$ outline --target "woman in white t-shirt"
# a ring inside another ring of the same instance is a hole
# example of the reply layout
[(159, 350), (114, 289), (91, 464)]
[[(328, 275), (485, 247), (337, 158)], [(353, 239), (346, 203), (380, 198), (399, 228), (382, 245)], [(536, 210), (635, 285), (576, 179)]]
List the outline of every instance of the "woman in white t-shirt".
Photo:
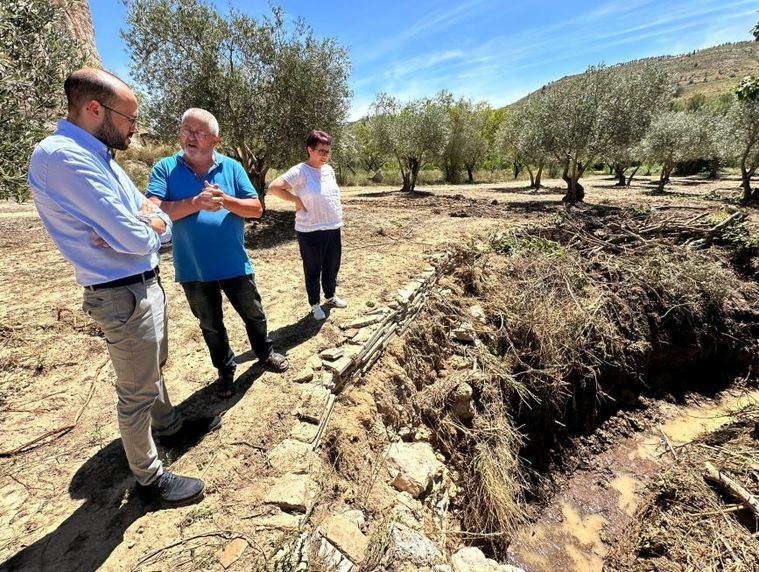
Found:
[(340, 191), (332, 168), (328, 163), (331, 153), (332, 137), (325, 132), (314, 130), (309, 133), (306, 142), (309, 160), (294, 166), (270, 184), (267, 193), (294, 203), (296, 207), (295, 229), (297, 234), (303, 264), (308, 301), (315, 319), (322, 320), (326, 317), (320, 303), (320, 285), (324, 292), (327, 305), (340, 308), (348, 307), (346, 303), (334, 294), (341, 260), (341, 228), (343, 224)]

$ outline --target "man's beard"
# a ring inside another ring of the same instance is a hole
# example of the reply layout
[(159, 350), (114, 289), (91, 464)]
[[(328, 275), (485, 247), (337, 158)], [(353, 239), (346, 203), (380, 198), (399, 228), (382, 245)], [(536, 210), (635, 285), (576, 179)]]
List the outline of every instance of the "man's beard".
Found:
[(128, 141), (129, 135), (125, 136), (118, 131), (111, 121), (108, 114), (94, 136), (111, 149), (124, 150), (128, 149), (129, 145)]

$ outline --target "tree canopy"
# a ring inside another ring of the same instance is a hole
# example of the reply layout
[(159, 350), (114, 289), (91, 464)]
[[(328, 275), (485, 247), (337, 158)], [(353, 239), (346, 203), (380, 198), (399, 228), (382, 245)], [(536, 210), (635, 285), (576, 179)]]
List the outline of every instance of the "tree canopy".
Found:
[(258, 21), (233, 8), (222, 16), (213, 5), (197, 0), (126, 0), (128, 28), (122, 32), (132, 57), (131, 69), (134, 76), (147, 91), (147, 107), (156, 133), (166, 137), (175, 136), (182, 112), (189, 107), (201, 107), (215, 114), (219, 121), (223, 150), (241, 161), (257, 190), (264, 194), (266, 173), (272, 166), (283, 167), (304, 157), (305, 136), (313, 128), (336, 134), (346, 117), (350, 92), (347, 82), (350, 64), (347, 51), (333, 39), (317, 39), (304, 21), (286, 22), (281, 8), (272, 8), (271, 15)]
[(69, 35), (61, 19), (63, 15), (60, 8), (44, 0), (4, 0), (0, 6), (0, 124), (4, 130), (0, 141), (0, 199), (26, 200), (30, 192), (26, 179), (28, 161), (35, 144), (49, 132), (54, 120), (63, 114), (65, 99), (62, 86), (67, 75), (84, 64), (86, 59), (84, 46)]
[(439, 156), (446, 142), (449, 130), (449, 125), (446, 109), (439, 101), (427, 98), (419, 99), (403, 104), (396, 99), (386, 94), (379, 94), (372, 106), (372, 112), (367, 121), (371, 139), (386, 154), (396, 158), (403, 180), (403, 191), (414, 191), (419, 172), (426, 163)]

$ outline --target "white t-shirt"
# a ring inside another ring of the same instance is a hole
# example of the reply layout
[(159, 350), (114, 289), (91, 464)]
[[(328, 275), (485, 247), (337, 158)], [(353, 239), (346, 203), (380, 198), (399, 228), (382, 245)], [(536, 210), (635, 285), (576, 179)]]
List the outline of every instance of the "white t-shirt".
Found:
[(300, 198), (307, 210), (297, 210), (295, 220), (295, 230), (301, 232), (310, 232), (322, 230), (330, 230), (340, 228), (343, 223), (339, 188), (337, 184), (334, 171), (331, 166), (325, 165), (320, 169), (314, 168), (303, 162), (289, 169), (282, 177), (292, 188), (293, 193)]

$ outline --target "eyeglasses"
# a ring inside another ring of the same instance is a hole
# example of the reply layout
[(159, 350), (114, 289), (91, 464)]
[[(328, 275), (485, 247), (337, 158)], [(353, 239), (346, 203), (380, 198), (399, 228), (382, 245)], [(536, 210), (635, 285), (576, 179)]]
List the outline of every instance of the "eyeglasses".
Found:
[(98, 101), (101, 106), (110, 111), (127, 119), (130, 123), (130, 128), (136, 124), (138, 120), (138, 116), (130, 116), (116, 110)]
[(321, 156), (329, 156), (331, 153), (331, 149), (324, 149), (312, 148), (315, 152)]
[(192, 130), (185, 127), (180, 127), (180, 135), (187, 137), (195, 137), (201, 139), (211, 136), (211, 134), (201, 131)]

